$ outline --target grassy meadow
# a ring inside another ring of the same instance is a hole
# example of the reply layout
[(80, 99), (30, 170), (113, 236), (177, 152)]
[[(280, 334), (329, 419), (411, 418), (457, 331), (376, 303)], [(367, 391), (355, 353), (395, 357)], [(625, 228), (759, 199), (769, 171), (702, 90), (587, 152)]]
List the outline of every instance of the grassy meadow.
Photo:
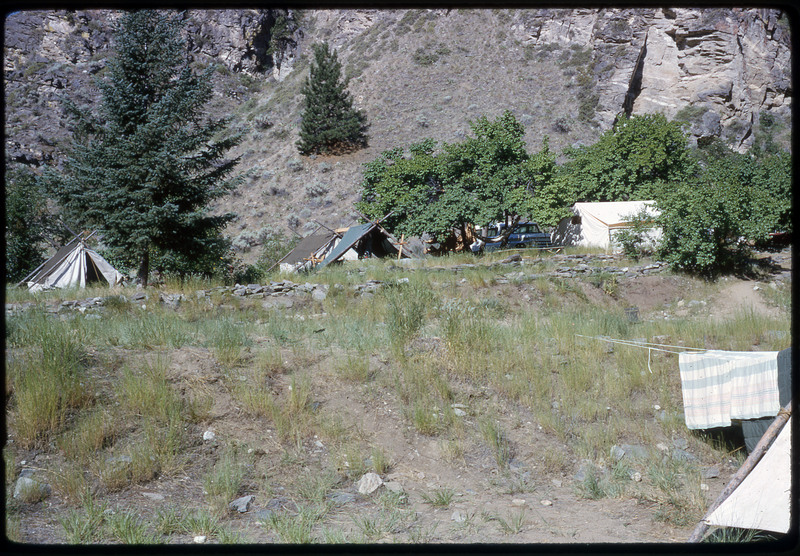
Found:
[[(595, 277), (568, 279), (518, 276), (552, 270), (556, 265), (546, 254), (515, 268), (487, 265), (503, 255), (484, 256), (476, 267), (453, 272), (446, 268), (477, 260), (461, 255), (423, 261), (412, 270), (388, 261), (372, 261), (288, 279), (330, 285), (326, 300), (297, 297), (292, 309), (264, 308), (261, 299), (215, 296), (203, 300), (193, 292), (219, 285), (198, 279), (166, 282), (161, 291), (186, 295), (177, 309), (159, 303), (155, 289), (140, 303), (117, 297), (106, 302), (104, 311), (46, 313), (45, 305), (62, 300), (133, 293), (129, 290), (94, 289), (33, 294), (7, 287), (7, 302), (35, 304), (32, 308), (6, 318), (6, 527), (11, 540), (24, 540), (30, 505), (50, 503), (57, 513), (50, 542), (85, 543), (187, 543), (200, 534), (218, 543), (375, 542), (388, 537), (397, 542), (427, 542), (465, 539), (486, 527), (509, 541), (531, 524), (524, 510), (466, 516), (465, 522), (432, 524), (418, 518), (417, 510), (451, 508), (457, 490), (445, 484), (416, 494), (381, 490), (367, 497), (368, 510), (351, 515), (331, 498), (371, 470), (384, 477), (398, 466), (390, 444), (330, 401), (349, 392), (355, 407), (388, 407), (402, 437), (436, 441), (442, 462), (454, 469), (468, 468), (479, 454), (493, 471), (493, 488), (502, 493), (534, 492), (546, 478), (563, 476), (582, 500), (635, 499), (654, 505), (653, 519), (678, 528), (694, 525), (710, 503), (702, 484), (701, 468), (744, 456), (721, 437), (692, 433), (684, 426), (677, 355), (582, 338), (592, 336), (731, 350), (778, 350), (790, 346), (790, 291), (771, 288), (768, 300), (782, 310), (775, 319), (744, 310), (719, 321), (701, 314), (665, 319), (642, 314), (639, 322), (629, 321), (621, 285)], [(194, 495), (163, 504), (156, 510), (114, 505), (115, 496), (180, 479)], [(271, 498), (284, 501), (283, 509), (264, 513), (251, 528), (227, 508), (230, 500), (253, 493), (262, 508)], [(53, 488), (49, 498), (38, 492), (11, 497), (24, 459)], [(656, 444), (685, 438), (697, 461), (667, 459)], [(530, 455), (521, 426), (527, 421), (552, 447)], [(648, 449), (638, 460), (610, 458), (612, 445), (639, 444)], [(722, 285), (683, 277), (687, 289), (710, 298)], [(371, 279), (385, 282), (376, 293), (361, 297), (351, 287)], [(222, 431), (211, 449), (202, 436), (207, 429)], [(535, 475), (519, 475), (520, 464), (536, 469)], [(580, 466), (585, 472), (579, 481), (572, 478)]]

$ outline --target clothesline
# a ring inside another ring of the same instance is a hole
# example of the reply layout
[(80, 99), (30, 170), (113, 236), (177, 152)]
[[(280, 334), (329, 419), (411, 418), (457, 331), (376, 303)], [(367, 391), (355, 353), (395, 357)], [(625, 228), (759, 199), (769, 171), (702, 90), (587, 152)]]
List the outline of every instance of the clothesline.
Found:
[(642, 342), (593, 336), (587, 336), (579, 334), (575, 336), (586, 338), (593, 339), (635, 347), (640, 347), (648, 350), (648, 360), (647, 364), (649, 373), (652, 374), (652, 370), (650, 364), (652, 351), (658, 351), (668, 353), (678, 354), (683, 353), (680, 351), (670, 350), (662, 348), (668, 347), (679, 348), (685, 351), (699, 352), (706, 351), (705, 349), (665, 344), (661, 344), (648, 342)]
[(695, 351), (697, 352), (708, 351), (704, 348), (695, 348), (683, 346), (646, 342), (642, 342), (631, 340), (626, 340), (603, 337), (595, 336), (587, 336), (579, 334), (576, 334), (576, 336), (603, 341), (636, 347), (646, 348), (645, 349), (678, 354), (683, 352), (681, 351), (662, 349), (667, 347), (678, 348), (684, 351)]
[[(652, 374), (650, 365), (651, 351), (658, 351), (668, 353), (679, 354), (687, 352), (692, 352), (697, 353), (709, 351), (708, 349), (657, 343), (618, 339), (606, 337), (594, 336), (589, 336), (578, 334), (574, 334), (579, 337), (599, 340), (617, 344), (643, 348), (648, 350), (648, 371)], [(712, 350), (717, 359), (735, 360), (742, 358), (742, 352), (727, 352), (723, 350)], [(663, 348), (677, 348), (683, 351), (677, 351)], [(757, 352), (747, 352), (750, 353), (759, 353)]]

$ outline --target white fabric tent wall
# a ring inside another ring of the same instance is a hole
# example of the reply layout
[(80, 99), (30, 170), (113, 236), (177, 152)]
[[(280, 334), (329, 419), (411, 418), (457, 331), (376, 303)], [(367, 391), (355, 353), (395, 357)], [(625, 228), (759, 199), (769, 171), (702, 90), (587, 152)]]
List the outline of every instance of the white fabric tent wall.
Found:
[[(574, 216), (562, 219), (553, 233), (551, 240), (554, 245), (566, 246), (598, 247), (608, 250), (618, 251), (620, 246), (614, 240), (615, 234), (622, 230), (630, 227), (628, 220), (632, 217), (639, 214), (643, 209), (653, 218), (657, 217), (659, 213), (654, 207), (654, 201), (623, 201), (615, 202), (575, 203), (572, 208)], [(647, 234), (647, 242), (654, 244), (660, 240), (662, 229), (653, 227)]]
[(719, 526), (755, 529), (783, 533), (787, 533), (790, 527), (791, 483), (791, 418), (789, 418), (773, 443), (755, 467), (723, 503), (705, 520), (707, 524)]
[(74, 249), (45, 277), (40, 281), (28, 283), (30, 291), (35, 292), (50, 288), (65, 288), (75, 286), (85, 288), (89, 264), (94, 266), (110, 285), (115, 285), (122, 282), (123, 276), (101, 256), (81, 243), (78, 243)]

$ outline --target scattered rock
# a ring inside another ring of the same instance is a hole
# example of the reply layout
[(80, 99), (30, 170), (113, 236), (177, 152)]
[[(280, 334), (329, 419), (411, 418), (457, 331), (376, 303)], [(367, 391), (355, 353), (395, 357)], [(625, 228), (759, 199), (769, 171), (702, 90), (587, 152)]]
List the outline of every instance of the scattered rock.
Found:
[(516, 507), (520, 507), (525, 506), (526, 502), (526, 500), (522, 499), (513, 499), (511, 503), (512, 505)]
[(646, 459), (648, 456), (648, 451), (646, 447), (639, 445), (623, 444), (620, 446), (627, 456), (631, 458), (638, 459)]
[(553, 504), (552, 500), (544, 499), (540, 501), (541, 505), (546, 506), (552, 506)]
[(588, 477), (590, 473), (596, 473), (597, 470), (594, 464), (590, 461), (584, 460), (581, 464), (578, 470), (573, 477), (575, 481), (580, 482), (584, 481)]
[(270, 499), (266, 506), (267, 510), (277, 511), (281, 510), (296, 511), (296, 505), (292, 501), (287, 498), (283, 496), (277, 496), (274, 498)]
[(327, 294), (324, 290), (320, 289), (314, 289), (312, 292), (312, 299), (316, 301), (322, 301), (326, 299), (327, 295)]
[(713, 466), (712, 467), (708, 467), (704, 469), (701, 476), (705, 479), (715, 478), (719, 477), (720, 471), (717, 467)]
[(386, 489), (394, 493), (401, 493), (405, 491), (402, 486), (399, 482), (393, 481), (383, 482)]
[(461, 510), (455, 510), (452, 515), (451, 517), (451, 521), (453, 521), (457, 523), (460, 523), (466, 521), (467, 517), (465, 512)]
[(254, 495), (247, 495), (234, 500), (229, 505), (231, 509), (239, 512), (240, 513), (246, 513), (249, 509), (251, 503), (254, 498)]
[(357, 499), (352, 493), (344, 492), (336, 492), (329, 495), (329, 499), (337, 505), (342, 506), (353, 502)]
[(273, 514), (274, 516), (274, 511), (267, 509), (261, 509), (256, 511), (253, 515), (254, 519), (258, 521), (268, 521)]
[(611, 458), (615, 461), (619, 461), (624, 457), (625, 453), (623, 449), (616, 445), (613, 445), (610, 450), (610, 454)]
[(709, 485), (705, 484), (706, 483), (701, 483), (700, 487), (701, 491), (709, 491), (710, 488)]
[(677, 438), (673, 439), (673, 446), (676, 448), (684, 450), (688, 447), (688, 441), (682, 438)]
[(632, 471), (630, 472), (629, 473), (629, 477), (635, 482), (641, 482), (642, 480), (642, 476), (640, 472), (636, 471)]
[(193, 538), (193, 542), (198, 544), (202, 544), (206, 542), (207, 538), (205, 535), (198, 535)]
[(211, 441), (215, 440), (215, 434), (212, 430), (208, 430), (203, 433), (203, 440), (206, 441)]
[(679, 461), (696, 461), (697, 457), (690, 453), (682, 449), (674, 449), (671, 455), (672, 459)]
[(142, 492), (141, 494), (145, 497), (152, 500), (157, 501), (164, 500), (164, 495), (158, 493)]
[(365, 474), (361, 478), (356, 484), (357, 489), (360, 494), (369, 494), (375, 491), (383, 484), (383, 480), (375, 473), (370, 472)]
[(467, 415), (466, 412), (461, 409), (457, 408), (454, 408), (453, 410), (455, 415), (461, 417), (463, 417)]
[(523, 259), (519, 253), (516, 253), (512, 254), (500, 263), (505, 264), (515, 262), (519, 262)]
[(14, 489), (13, 498), (22, 500), (28, 503), (38, 502), (50, 495), (51, 491), (50, 485), (38, 481), (29, 477), (23, 476), (18, 479)]

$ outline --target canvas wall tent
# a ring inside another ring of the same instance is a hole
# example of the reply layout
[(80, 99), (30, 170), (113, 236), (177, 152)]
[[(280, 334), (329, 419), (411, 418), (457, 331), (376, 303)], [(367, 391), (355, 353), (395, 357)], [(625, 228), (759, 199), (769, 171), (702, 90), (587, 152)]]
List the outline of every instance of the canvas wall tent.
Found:
[(122, 282), (125, 277), (96, 252), (86, 246), (84, 237), (80, 235), (65, 245), (61, 249), (30, 276), (25, 278), (21, 283), (26, 282), (30, 291), (38, 291), (50, 288), (85, 287), (88, 282), (104, 281), (113, 286)]
[[(553, 245), (567, 246), (599, 247), (609, 251), (618, 251), (620, 247), (618, 243), (614, 241), (614, 237), (619, 231), (631, 227), (628, 221), (633, 216), (638, 214), (644, 209), (651, 218), (655, 219), (659, 213), (654, 207), (654, 201), (624, 201), (615, 202), (575, 203), (572, 208), (573, 216), (562, 219), (552, 234), (551, 238)], [(648, 241), (654, 244), (660, 240), (661, 234), (661, 228), (653, 227), (648, 234)]]
[(301, 239), (297, 245), (278, 262), (281, 271), (286, 272), (292, 272), (310, 269), (326, 257), (339, 237), (335, 232), (321, 226), (311, 234)]
[[(396, 239), (377, 223), (370, 222), (363, 224), (349, 227), (337, 243), (320, 264), (320, 269), (338, 260), (351, 256), (355, 253), (358, 258), (374, 256), (383, 257), (399, 254), (399, 243)], [(404, 249), (401, 256), (409, 257), (413, 256), (409, 251)]]

